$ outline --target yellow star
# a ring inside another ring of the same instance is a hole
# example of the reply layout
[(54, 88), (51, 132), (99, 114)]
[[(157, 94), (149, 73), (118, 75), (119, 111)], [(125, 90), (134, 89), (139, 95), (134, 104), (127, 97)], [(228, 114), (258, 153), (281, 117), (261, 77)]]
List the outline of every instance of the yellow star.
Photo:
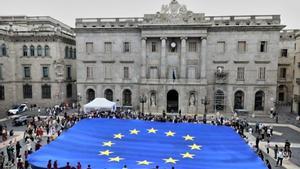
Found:
[(146, 161), (148, 160), (145, 160), (141, 161), (137, 161), (138, 165), (148, 165), (152, 163), (153, 162)]
[(185, 153), (180, 155), (184, 156), (181, 158), (189, 158), (193, 159), (193, 156), (196, 156), (193, 154), (191, 154), (188, 152)]
[(100, 154), (98, 155), (103, 155), (108, 156), (113, 153), (114, 152), (112, 152), (108, 150), (104, 151), (100, 151)]
[(148, 131), (148, 133), (155, 133), (159, 130), (152, 128), (151, 129), (147, 129)]
[(188, 135), (182, 137), (186, 140), (185, 141), (191, 140), (192, 141), (193, 141), (195, 137)]
[(124, 160), (124, 158), (120, 158), (118, 155), (117, 157), (109, 158), (109, 162), (121, 162), (119, 161)]
[(179, 160), (174, 159), (170, 157), (167, 159), (162, 159), (166, 162), (164, 163), (171, 163), (176, 164), (177, 160), (178, 162)]
[(201, 150), (202, 145), (201, 147), (201, 145), (193, 144), (194, 145), (190, 145), (188, 146), (192, 149), (190, 150)]
[(121, 139), (125, 136), (120, 133), (117, 134), (114, 134), (114, 138), (117, 139)]
[(165, 136), (172, 137), (177, 133), (170, 131), (164, 133), (167, 135)]
[(130, 134), (135, 134), (136, 135), (141, 131), (134, 129), (132, 130), (130, 130)]
[(113, 143), (110, 141), (107, 142), (103, 142), (103, 145), (102, 146), (106, 147), (110, 147), (114, 144), (116, 143)]

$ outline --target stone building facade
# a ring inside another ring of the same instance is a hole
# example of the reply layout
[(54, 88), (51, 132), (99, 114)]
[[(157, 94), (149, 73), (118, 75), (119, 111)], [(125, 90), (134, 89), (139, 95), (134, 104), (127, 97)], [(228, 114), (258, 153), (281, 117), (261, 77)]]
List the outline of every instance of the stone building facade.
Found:
[(280, 52), (278, 62), (278, 78), (277, 99), (279, 106), (280, 104), (287, 105), (291, 105), (293, 98), (293, 90), (294, 68), (294, 64), (296, 48), (296, 40), (295, 35), (298, 30), (282, 30), (280, 34)]
[(296, 40), (296, 46), (295, 58), (294, 71), (293, 88), (293, 107), (292, 105), (293, 112), (298, 113), (296, 114), (300, 115), (300, 31), (295, 34)]
[(39, 16), (35, 17), (27, 16), (0, 16), (0, 92), (0, 101), (1, 113), (5, 113), (5, 110), (14, 104), (27, 103), (30, 105), (35, 104), (38, 106), (52, 106), (67, 101), (75, 100), (77, 95), (76, 88), (76, 53), (75, 34), (71, 28), (63, 23), (50, 17)]
[(105, 97), (116, 102), (121, 106), (141, 111), (143, 106), (145, 112), (159, 113), (163, 112), (204, 113), (204, 97), (208, 102), (207, 108), (209, 112), (228, 112), (238, 109), (251, 112), (268, 112), (275, 105), (272, 101), (276, 99), (278, 55), (280, 51), (280, 30), (285, 27), (280, 23), (280, 15), (260, 16), (207, 16), (203, 13), (196, 13), (189, 11), (185, 5), (179, 4), (176, 0), (172, 0), (170, 4), (162, 6), (161, 11), (154, 14), (147, 14), (139, 18), (77, 18), (76, 22), (77, 66), (77, 83), (77, 89), (82, 98), (81, 105), (96, 97)]

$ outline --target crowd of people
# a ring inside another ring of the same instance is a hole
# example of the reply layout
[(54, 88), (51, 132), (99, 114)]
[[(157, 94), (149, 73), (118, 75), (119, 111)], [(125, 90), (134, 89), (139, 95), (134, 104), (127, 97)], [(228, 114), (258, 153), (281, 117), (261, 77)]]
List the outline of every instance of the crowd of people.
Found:
[[(146, 114), (139, 112), (122, 111), (112, 112), (95, 111), (88, 113), (77, 113), (67, 114), (64, 107), (45, 108), (45, 110), (48, 115), (43, 118), (42, 116), (35, 116), (27, 122), (27, 126), (23, 138), (24, 142), (23, 147), (19, 141), (10, 141), (6, 148), (6, 155), (4, 151), (0, 152), (0, 168), (10, 167), (16, 165), (17, 169), (29, 169), (28, 155), (40, 149), (43, 144), (48, 144), (55, 139), (63, 132), (75, 124), (82, 119), (87, 118), (100, 118), (123, 119), (131, 119), (162, 122), (183, 123), (206, 123), (206, 120), (196, 115), (191, 116), (189, 115), (181, 115), (181, 112), (177, 115), (172, 115), (164, 113), (160, 115)], [(224, 125), (233, 127), (239, 135), (248, 141), (244, 133), (246, 131), (252, 134), (253, 130), (246, 120), (242, 120), (233, 115), (231, 118), (227, 118), (219, 114), (209, 117), (209, 120), (212, 125)], [(267, 126), (257, 123), (255, 127), (255, 134), (257, 134), (256, 145), (253, 147), (261, 159), (264, 160), (264, 156), (259, 146), (259, 142), (262, 140), (267, 140), (266, 149), (268, 154), (271, 148), (270, 143), (270, 139), (273, 134), (273, 130), (272, 126)], [(282, 165), (282, 160), (286, 154), (289, 158), (291, 156), (290, 142), (286, 141), (286, 144), (283, 149), (279, 148), (276, 144), (274, 148), (275, 159), (277, 159), (277, 165)], [(47, 169), (54, 169), (59, 168), (58, 163), (55, 159), (50, 159), (47, 165)], [(70, 162), (64, 165), (67, 169), (82, 169), (80, 162), (78, 162), (76, 166), (70, 166)], [(271, 169), (271, 164), (267, 158), (265, 162), (269, 169)], [(4, 136), (3, 142), (7, 140)], [(90, 164), (87, 169), (91, 169)], [(63, 115), (59, 116), (63, 111)]]

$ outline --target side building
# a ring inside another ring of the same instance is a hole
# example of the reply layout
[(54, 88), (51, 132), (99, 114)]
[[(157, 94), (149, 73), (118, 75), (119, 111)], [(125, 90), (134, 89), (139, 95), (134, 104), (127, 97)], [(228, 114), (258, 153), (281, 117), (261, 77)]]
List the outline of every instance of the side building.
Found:
[(296, 45), (296, 32), (299, 30), (282, 30), (280, 34), (280, 53), (278, 61), (278, 79), (277, 98), (277, 102), (278, 106), (282, 105), (286, 105), (290, 106), (293, 100), (293, 90), (294, 68), (295, 61)]
[(46, 16), (0, 16), (0, 104), (2, 116), (5, 112), (5, 110), (15, 104), (27, 103), (28, 105), (47, 106), (51, 106), (65, 102), (71, 102), (76, 101), (77, 92), (76, 89), (76, 50), (75, 35), (72, 28), (57, 20)]
[(295, 38), (296, 36), (296, 50), (295, 57), (294, 72), (293, 89), (293, 104), (292, 109), (293, 107), (293, 112), (298, 114), (300, 117), (300, 30), (298, 33), (297, 31)]
[(179, 4), (176, 0), (172, 0), (169, 5), (163, 5), (161, 11), (154, 14), (146, 14), (142, 18), (77, 18), (76, 23), (77, 65), (78, 70), (77, 75), (77, 89), (82, 98), (81, 105), (97, 97), (105, 97), (116, 102), (121, 106), (141, 111), (156, 113), (168, 112), (195, 113), (203, 113), (207, 107), (208, 112), (230, 112), (236, 110), (260, 113), (269, 112), (274, 106), (274, 100), (276, 100), (278, 59), (280, 51), (280, 32), (284, 27), (281, 23), (279, 15), (218, 16), (207, 16), (203, 13), (194, 13), (188, 10), (185, 5)]

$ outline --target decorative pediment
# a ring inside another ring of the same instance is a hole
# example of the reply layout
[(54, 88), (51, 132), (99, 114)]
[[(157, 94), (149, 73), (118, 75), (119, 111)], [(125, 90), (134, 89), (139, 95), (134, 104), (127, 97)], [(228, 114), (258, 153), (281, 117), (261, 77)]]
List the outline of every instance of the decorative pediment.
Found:
[(151, 15), (145, 15), (145, 21), (148, 23), (158, 24), (161, 23), (173, 24), (188, 23), (195, 23), (201, 21), (203, 21), (204, 17), (204, 14), (196, 14), (191, 11), (188, 10), (186, 6), (187, 5), (182, 5), (177, 2), (177, 0), (173, 0), (169, 3), (171, 4), (162, 5), (160, 12), (155, 13), (157, 14)]

